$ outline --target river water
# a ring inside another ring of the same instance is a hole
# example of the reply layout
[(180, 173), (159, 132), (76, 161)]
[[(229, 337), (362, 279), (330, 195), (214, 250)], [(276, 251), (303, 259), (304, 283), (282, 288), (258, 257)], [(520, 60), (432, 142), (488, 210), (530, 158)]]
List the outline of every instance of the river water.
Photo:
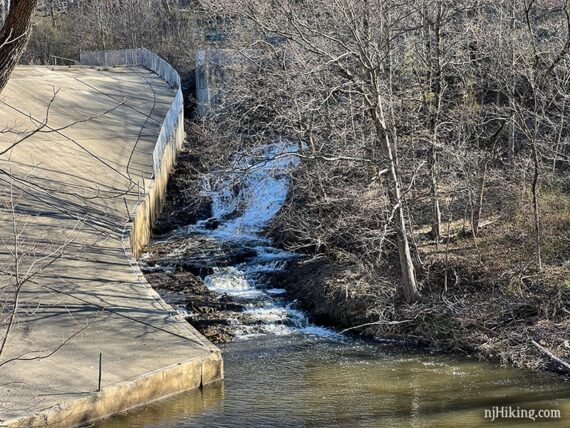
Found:
[[(267, 335), (247, 340), (241, 340), (222, 346), (225, 365), (225, 381), (157, 403), (96, 424), (100, 428), (139, 427), (333, 427), (471, 427), (500, 425), (568, 427), (570, 412), (570, 386), (549, 374), (539, 375), (520, 370), (502, 368), (496, 365), (441, 355), (434, 356), (411, 349), (398, 348), (391, 344), (371, 343), (351, 339), (339, 340), (302, 334), (284, 336)], [(484, 418), (485, 410), (496, 406), (508, 406), (529, 409), (561, 409), (563, 418), (532, 422), (528, 419), (514, 419), (491, 422)]]
[[(551, 374), (537, 374), (453, 356), (434, 355), (390, 342), (358, 340), (312, 324), (306, 316), (288, 300), (284, 290), (273, 288), (271, 276), (284, 271), (289, 261), (298, 256), (273, 247), (271, 241), (262, 235), (263, 230), (285, 202), (289, 184), (286, 174), (297, 165), (296, 146), (281, 143), (270, 145), (236, 158), (231, 170), (204, 177), (204, 192), (212, 199), (212, 218), (176, 231), (166, 239), (176, 242), (194, 235), (248, 250), (249, 257), (231, 266), (215, 266), (202, 278), (207, 287), (221, 296), (226, 295), (242, 303), (246, 309), (232, 318), (232, 333), (238, 339), (221, 347), (225, 364), (225, 381), (193, 391), (96, 423), (97, 427), (290, 427), (398, 427), (473, 427), (497, 424), (505, 426), (570, 426), (570, 385)], [(503, 418), (493, 422), (485, 418), (485, 412), (495, 409), (516, 411), (545, 409), (560, 410), (562, 419)], [(167, 255), (160, 263), (161, 269), (171, 269)], [(182, 245), (173, 251), (172, 258), (178, 257), (185, 251)], [(193, 313), (185, 313), (190, 321)]]

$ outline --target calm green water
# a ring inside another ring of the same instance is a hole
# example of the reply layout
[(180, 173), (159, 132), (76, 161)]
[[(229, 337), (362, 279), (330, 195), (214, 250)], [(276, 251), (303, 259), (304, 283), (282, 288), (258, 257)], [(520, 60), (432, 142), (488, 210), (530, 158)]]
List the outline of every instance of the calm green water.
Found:
[[(294, 334), (286, 336), (267, 335), (238, 341), (222, 347), (225, 362), (226, 380), (198, 391), (187, 393), (99, 423), (97, 428), (140, 427), (366, 427), (443, 427), (528, 426), (570, 427), (570, 384), (548, 374), (535, 374), (520, 370), (502, 368), (496, 365), (448, 356), (435, 356), (386, 344)], [(514, 409), (558, 409), (563, 418), (532, 421), (528, 419), (503, 419), (492, 422), (484, 418), (484, 410), (495, 406), (510, 406)]]

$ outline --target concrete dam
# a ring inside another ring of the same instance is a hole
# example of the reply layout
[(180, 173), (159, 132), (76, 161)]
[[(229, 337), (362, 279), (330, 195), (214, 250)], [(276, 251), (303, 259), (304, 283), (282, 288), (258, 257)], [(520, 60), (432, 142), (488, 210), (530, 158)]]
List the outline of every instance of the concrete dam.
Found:
[(179, 76), (167, 63), (144, 49), (84, 54), (81, 65), (69, 67), (18, 67), (0, 101), (1, 232), (0, 275), (4, 276), (0, 307), (15, 314), (1, 330), (10, 332), (0, 359), (0, 426), (71, 426), (86, 423), (222, 379), (223, 365), (220, 352), (159, 297), (142, 276), (135, 259), (149, 239), (151, 227), (163, 203), (168, 175), (184, 139), (182, 98)]

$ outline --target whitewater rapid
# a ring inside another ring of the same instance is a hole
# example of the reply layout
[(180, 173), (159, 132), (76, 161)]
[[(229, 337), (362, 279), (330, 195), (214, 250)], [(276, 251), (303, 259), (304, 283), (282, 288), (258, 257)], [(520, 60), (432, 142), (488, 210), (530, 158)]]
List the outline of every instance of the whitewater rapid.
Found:
[[(211, 200), (212, 216), (174, 232), (178, 236), (199, 235), (215, 241), (221, 245), (227, 244), (244, 249), (252, 255), (240, 263), (229, 266), (211, 266), (211, 272), (202, 278), (207, 288), (220, 297), (229, 296), (243, 304), (246, 309), (230, 320), (232, 333), (235, 337), (243, 339), (264, 334), (284, 335), (301, 333), (323, 336), (336, 336), (334, 331), (311, 324), (305, 314), (286, 298), (286, 290), (273, 287), (272, 278), (286, 269), (289, 262), (298, 258), (298, 254), (276, 248), (263, 232), (286, 202), (290, 184), (290, 174), (298, 166), (297, 145), (281, 142), (236, 154), (230, 167), (223, 171), (217, 171), (202, 177), (202, 194)], [(176, 256), (184, 252), (184, 248), (178, 248), (169, 256)], [(191, 321), (192, 312), (186, 314)]]

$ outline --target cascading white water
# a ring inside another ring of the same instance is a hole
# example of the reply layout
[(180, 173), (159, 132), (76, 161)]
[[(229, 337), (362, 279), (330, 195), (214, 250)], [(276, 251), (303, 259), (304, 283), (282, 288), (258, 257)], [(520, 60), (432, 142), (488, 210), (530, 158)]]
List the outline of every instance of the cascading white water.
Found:
[(211, 290), (221, 295), (225, 294), (245, 302), (247, 309), (233, 326), (235, 334), (240, 337), (269, 333), (282, 335), (297, 332), (329, 336), (334, 335), (333, 331), (311, 325), (304, 314), (282, 298), (286, 290), (270, 287), (268, 276), (284, 270), (288, 262), (299, 255), (270, 246), (270, 240), (261, 234), (285, 203), (289, 189), (289, 174), (298, 164), (297, 145), (282, 142), (264, 146), (250, 151), (246, 155), (236, 156), (229, 171), (214, 173), (204, 178), (203, 192), (212, 200), (212, 217), (187, 227), (186, 233), (197, 233), (222, 242), (231, 242), (252, 250), (256, 255), (238, 265), (227, 267), (214, 267), (213, 273), (204, 278), (205, 285)]
[[(203, 186), (203, 192), (212, 199), (212, 218), (198, 223), (189, 227), (189, 231), (197, 231), (217, 238), (233, 240), (243, 239), (248, 240), (265, 240), (260, 235), (264, 228), (280, 210), (286, 199), (289, 188), (289, 180), (287, 173), (297, 166), (299, 161), (295, 154), (298, 146), (292, 144), (276, 143), (252, 150), (245, 156), (237, 156), (228, 171), (216, 172), (204, 177)], [(213, 221), (220, 222), (216, 230), (206, 230), (206, 226)]]

